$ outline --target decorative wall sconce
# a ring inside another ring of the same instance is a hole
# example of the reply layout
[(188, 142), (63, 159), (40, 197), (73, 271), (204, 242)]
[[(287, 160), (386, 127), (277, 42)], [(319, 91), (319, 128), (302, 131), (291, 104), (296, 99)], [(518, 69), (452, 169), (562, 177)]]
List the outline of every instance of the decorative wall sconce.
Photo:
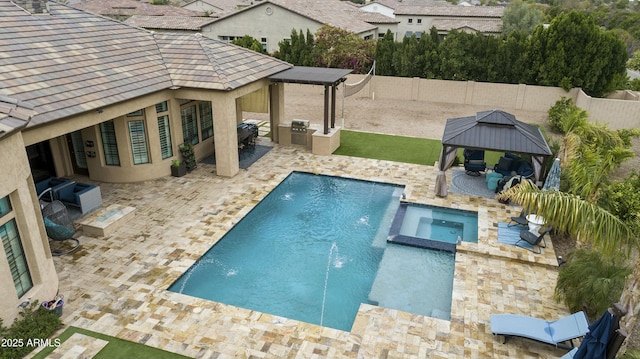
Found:
[(87, 157), (91, 158), (95, 158), (96, 156), (96, 152), (94, 151), (90, 151), (86, 152)]
[(98, 108), (100, 109), (97, 109), (97, 113), (99, 114), (103, 113), (103, 109), (102, 108)]
[(88, 147), (94, 147), (94, 142), (90, 140), (88, 140), (85, 142), (85, 146)]

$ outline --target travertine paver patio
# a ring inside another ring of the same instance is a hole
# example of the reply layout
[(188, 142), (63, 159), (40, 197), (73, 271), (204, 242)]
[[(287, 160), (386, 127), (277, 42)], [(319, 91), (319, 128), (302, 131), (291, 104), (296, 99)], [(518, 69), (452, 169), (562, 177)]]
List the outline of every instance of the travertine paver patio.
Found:
[[(60, 280), (60, 293), (65, 295), (64, 323), (198, 358), (325, 358), (558, 358), (566, 352), (540, 343), (515, 338), (504, 344), (490, 333), (489, 319), (490, 313), (518, 313), (552, 320), (568, 314), (567, 309), (552, 299), (557, 273), (557, 264), (551, 243), (538, 255), (511, 245), (497, 243), (497, 224), (519, 213), (520, 208), (501, 204), (495, 200), (450, 193), (446, 198), (434, 197), (434, 186), (436, 171), (434, 167), (338, 156), (315, 156), (303, 148), (274, 145), (273, 149), (248, 169), (231, 178), (216, 177), (212, 165), (200, 164), (196, 170), (181, 178), (168, 177), (143, 183), (117, 184), (101, 183), (104, 206), (115, 203), (136, 208), (135, 217), (117, 229), (113, 234), (103, 238), (81, 237), (81, 248), (73, 254), (55, 258)], [(405, 185), (408, 201), (479, 211), (479, 240), (477, 244), (464, 242), (457, 248), (451, 322), (363, 304), (350, 333), (169, 292), (165, 289), (184, 272), (289, 173), (294, 170), (401, 184)]]

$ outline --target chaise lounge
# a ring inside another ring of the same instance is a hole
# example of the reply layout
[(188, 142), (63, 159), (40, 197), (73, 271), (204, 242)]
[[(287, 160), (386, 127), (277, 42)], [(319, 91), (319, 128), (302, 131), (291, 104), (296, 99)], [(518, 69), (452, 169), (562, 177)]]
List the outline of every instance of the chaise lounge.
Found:
[[(512, 337), (520, 337), (533, 340), (565, 349), (570, 349), (574, 347), (572, 340), (583, 336), (589, 332), (587, 318), (584, 312), (581, 311), (565, 317), (551, 322), (545, 320), (527, 316), (512, 314), (492, 314), (490, 318), (491, 331), (495, 335), (502, 335), (505, 339), (504, 344)], [(564, 342), (569, 342), (571, 346), (563, 345)]]

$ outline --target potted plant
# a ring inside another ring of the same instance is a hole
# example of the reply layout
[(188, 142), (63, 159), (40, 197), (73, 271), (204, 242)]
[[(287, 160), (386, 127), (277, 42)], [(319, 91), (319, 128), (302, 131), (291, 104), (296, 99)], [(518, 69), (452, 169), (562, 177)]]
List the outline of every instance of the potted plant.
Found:
[(183, 143), (179, 148), (184, 162), (186, 166), (187, 171), (191, 171), (197, 167), (194, 150), (193, 148), (193, 144), (189, 143)]
[(180, 161), (181, 160), (173, 160), (171, 167), (171, 175), (175, 177), (181, 177), (187, 174), (187, 168), (185, 163)]

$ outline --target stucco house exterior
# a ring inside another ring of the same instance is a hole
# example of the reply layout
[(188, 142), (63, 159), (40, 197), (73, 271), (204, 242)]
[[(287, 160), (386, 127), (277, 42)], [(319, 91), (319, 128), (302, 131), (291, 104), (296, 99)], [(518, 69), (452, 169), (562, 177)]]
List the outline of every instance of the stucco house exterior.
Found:
[(9, 0), (0, 0), (0, 117), (0, 161), (4, 166), (0, 179), (0, 238), (5, 246), (0, 252), (0, 280), (3, 284), (3, 294), (0, 298), (0, 317), (7, 326), (18, 316), (19, 304), (27, 301), (52, 299), (57, 291), (58, 282), (45, 230), (34, 183), (43, 178), (79, 175), (95, 181), (116, 182), (144, 181), (169, 175), (172, 160), (180, 159), (179, 146), (184, 143), (192, 143), (197, 160), (215, 153), (217, 175), (231, 177), (239, 171), (238, 157), (237, 124), (242, 121), (243, 97), (266, 90), (271, 101), (270, 112), (275, 127), (283, 114), (284, 86), (270, 82), (267, 77), (293, 67), (288, 63), (200, 35), (151, 32), (54, 2), (49, 2), (35, 10), (42, 13), (33, 14)]
[(401, 1), (395, 0), (377, 0), (373, 1), (368, 1), (363, 5), (359, 8), (364, 11), (371, 12), (379, 13), (386, 16), (390, 17), (395, 18), (395, 14), (394, 12), (397, 7), (401, 4)]
[(202, 34), (207, 37), (224, 41), (231, 41), (236, 38), (249, 35), (261, 42), (266, 50), (270, 53), (279, 50), (278, 43), (285, 39), (289, 39), (293, 29), (302, 30), (304, 34), (308, 28), (313, 34), (323, 25), (330, 25), (356, 34), (365, 39), (374, 39), (378, 37), (378, 26), (362, 19), (359, 8), (339, 0), (264, 0), (266, 1), (255, 2), (254, 5), (222, 17), (202, 28)]
[(252, 5), (253, 2), (249, 0), (193, 0), (195, 1), (190, 1), (180, 7), (184, 9), (205, 13), (210, 16), (217, 17), (227, 14)]
[(429, 0), (427, 1), (412, 1), (402, 2), (395, 10), (395, 17), (398, 22), (398, 31), (400, 37), (414, 34), (418, 37), (430, 31), (431, 27), (435, 27), (440, 35), (445, 35), (454, 30), (470, 32), (478, 32), (489, 35), (501, 33), (504, 7), (496, 6), (460, 6), (453, 5), (443, 0)]

